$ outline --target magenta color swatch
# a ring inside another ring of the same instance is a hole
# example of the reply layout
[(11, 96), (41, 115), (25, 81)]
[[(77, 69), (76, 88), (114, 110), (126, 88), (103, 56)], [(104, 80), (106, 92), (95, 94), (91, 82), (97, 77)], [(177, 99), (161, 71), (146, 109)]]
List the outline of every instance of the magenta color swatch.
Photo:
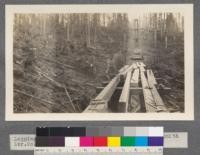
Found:
[(88, 147), (93, 146), (93, 137), (80, 137), (80, 146), (83, 147)]

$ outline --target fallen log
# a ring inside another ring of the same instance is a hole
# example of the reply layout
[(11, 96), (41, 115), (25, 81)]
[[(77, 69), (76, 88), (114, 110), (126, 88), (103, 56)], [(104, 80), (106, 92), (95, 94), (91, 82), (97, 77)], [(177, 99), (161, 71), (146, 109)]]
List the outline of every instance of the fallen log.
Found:
[(25, 92), (15, 89), (14, 88), (14, 92), (15, 92), (28, 96), (32, 98), (40, 101), (43, 102), (47, 103), (51, 105), (52, 105), (56, 104), (54, 103), (53, 102), (42, 99), (39, 98), (31, 94), (29, 94)]
[(39, 68), (35, 66), (35, 68), (39, 74), (46, 78), (50, 81), (52, 82), (59, 87), (63, 88), (66, 94), (69, 99), (71, 105), (74, 111), (76, 112), (76, 109), (73, 102), (72, 101), (67, 89), (66, 88), (66, 87), (53, 79), (49, 77), (46, 73), (42, 72)]
[(61, 62), (59, 62), (55, 60), (49, 59), (48, 57), (48, 59), (42, 56), (37, 58), (40, 59), (53, 63), (58, 64), (61, 66), (66, 68), (75, 70), (75, 67), (72, 66)]

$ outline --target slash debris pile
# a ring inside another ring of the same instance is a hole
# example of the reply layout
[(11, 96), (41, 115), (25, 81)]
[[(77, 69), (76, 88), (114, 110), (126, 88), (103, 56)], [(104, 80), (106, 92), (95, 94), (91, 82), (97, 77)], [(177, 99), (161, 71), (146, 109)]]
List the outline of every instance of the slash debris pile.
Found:
[(108, 67), (107, 61), (112, 59), (113, 52), (114, 53), (118, 54), (121, 49), (122, 45), (125, 47), (124, 42), (126, 31), (127, 18), (126, 14), (44, 14), (15, 14), (14, 34), (13, 65), (14, 71), (14, 113), (33, 113), (37, 112), (45, 113), (82, 112), (89, 103), (89, 102), (96, 94), (96, 86), (106, 79), (105, 73)]

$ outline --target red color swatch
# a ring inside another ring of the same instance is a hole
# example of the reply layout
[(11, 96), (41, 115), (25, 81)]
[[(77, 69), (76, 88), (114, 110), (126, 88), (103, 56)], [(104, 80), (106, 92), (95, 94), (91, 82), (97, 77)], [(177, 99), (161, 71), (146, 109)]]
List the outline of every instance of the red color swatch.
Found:
[(94, 146), (107, 146), (107, 137), (94, 137), (93, 142), (94, 142)]

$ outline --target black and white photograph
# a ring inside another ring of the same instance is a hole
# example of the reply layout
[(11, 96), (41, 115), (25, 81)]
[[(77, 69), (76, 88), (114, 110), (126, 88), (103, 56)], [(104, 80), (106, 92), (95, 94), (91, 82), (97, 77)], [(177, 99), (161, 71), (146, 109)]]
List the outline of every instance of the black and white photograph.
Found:
[(192, 5), (186, 4), (178, 5), (174, 4), (164, 5), (87, 5), (39, 6), (29, 5), (31, 7), (10, 5), (6, 7), (6, 116), (7, 120), (178, 120), (188, 120), (193, 119), (193, 41), (193, 18)]

